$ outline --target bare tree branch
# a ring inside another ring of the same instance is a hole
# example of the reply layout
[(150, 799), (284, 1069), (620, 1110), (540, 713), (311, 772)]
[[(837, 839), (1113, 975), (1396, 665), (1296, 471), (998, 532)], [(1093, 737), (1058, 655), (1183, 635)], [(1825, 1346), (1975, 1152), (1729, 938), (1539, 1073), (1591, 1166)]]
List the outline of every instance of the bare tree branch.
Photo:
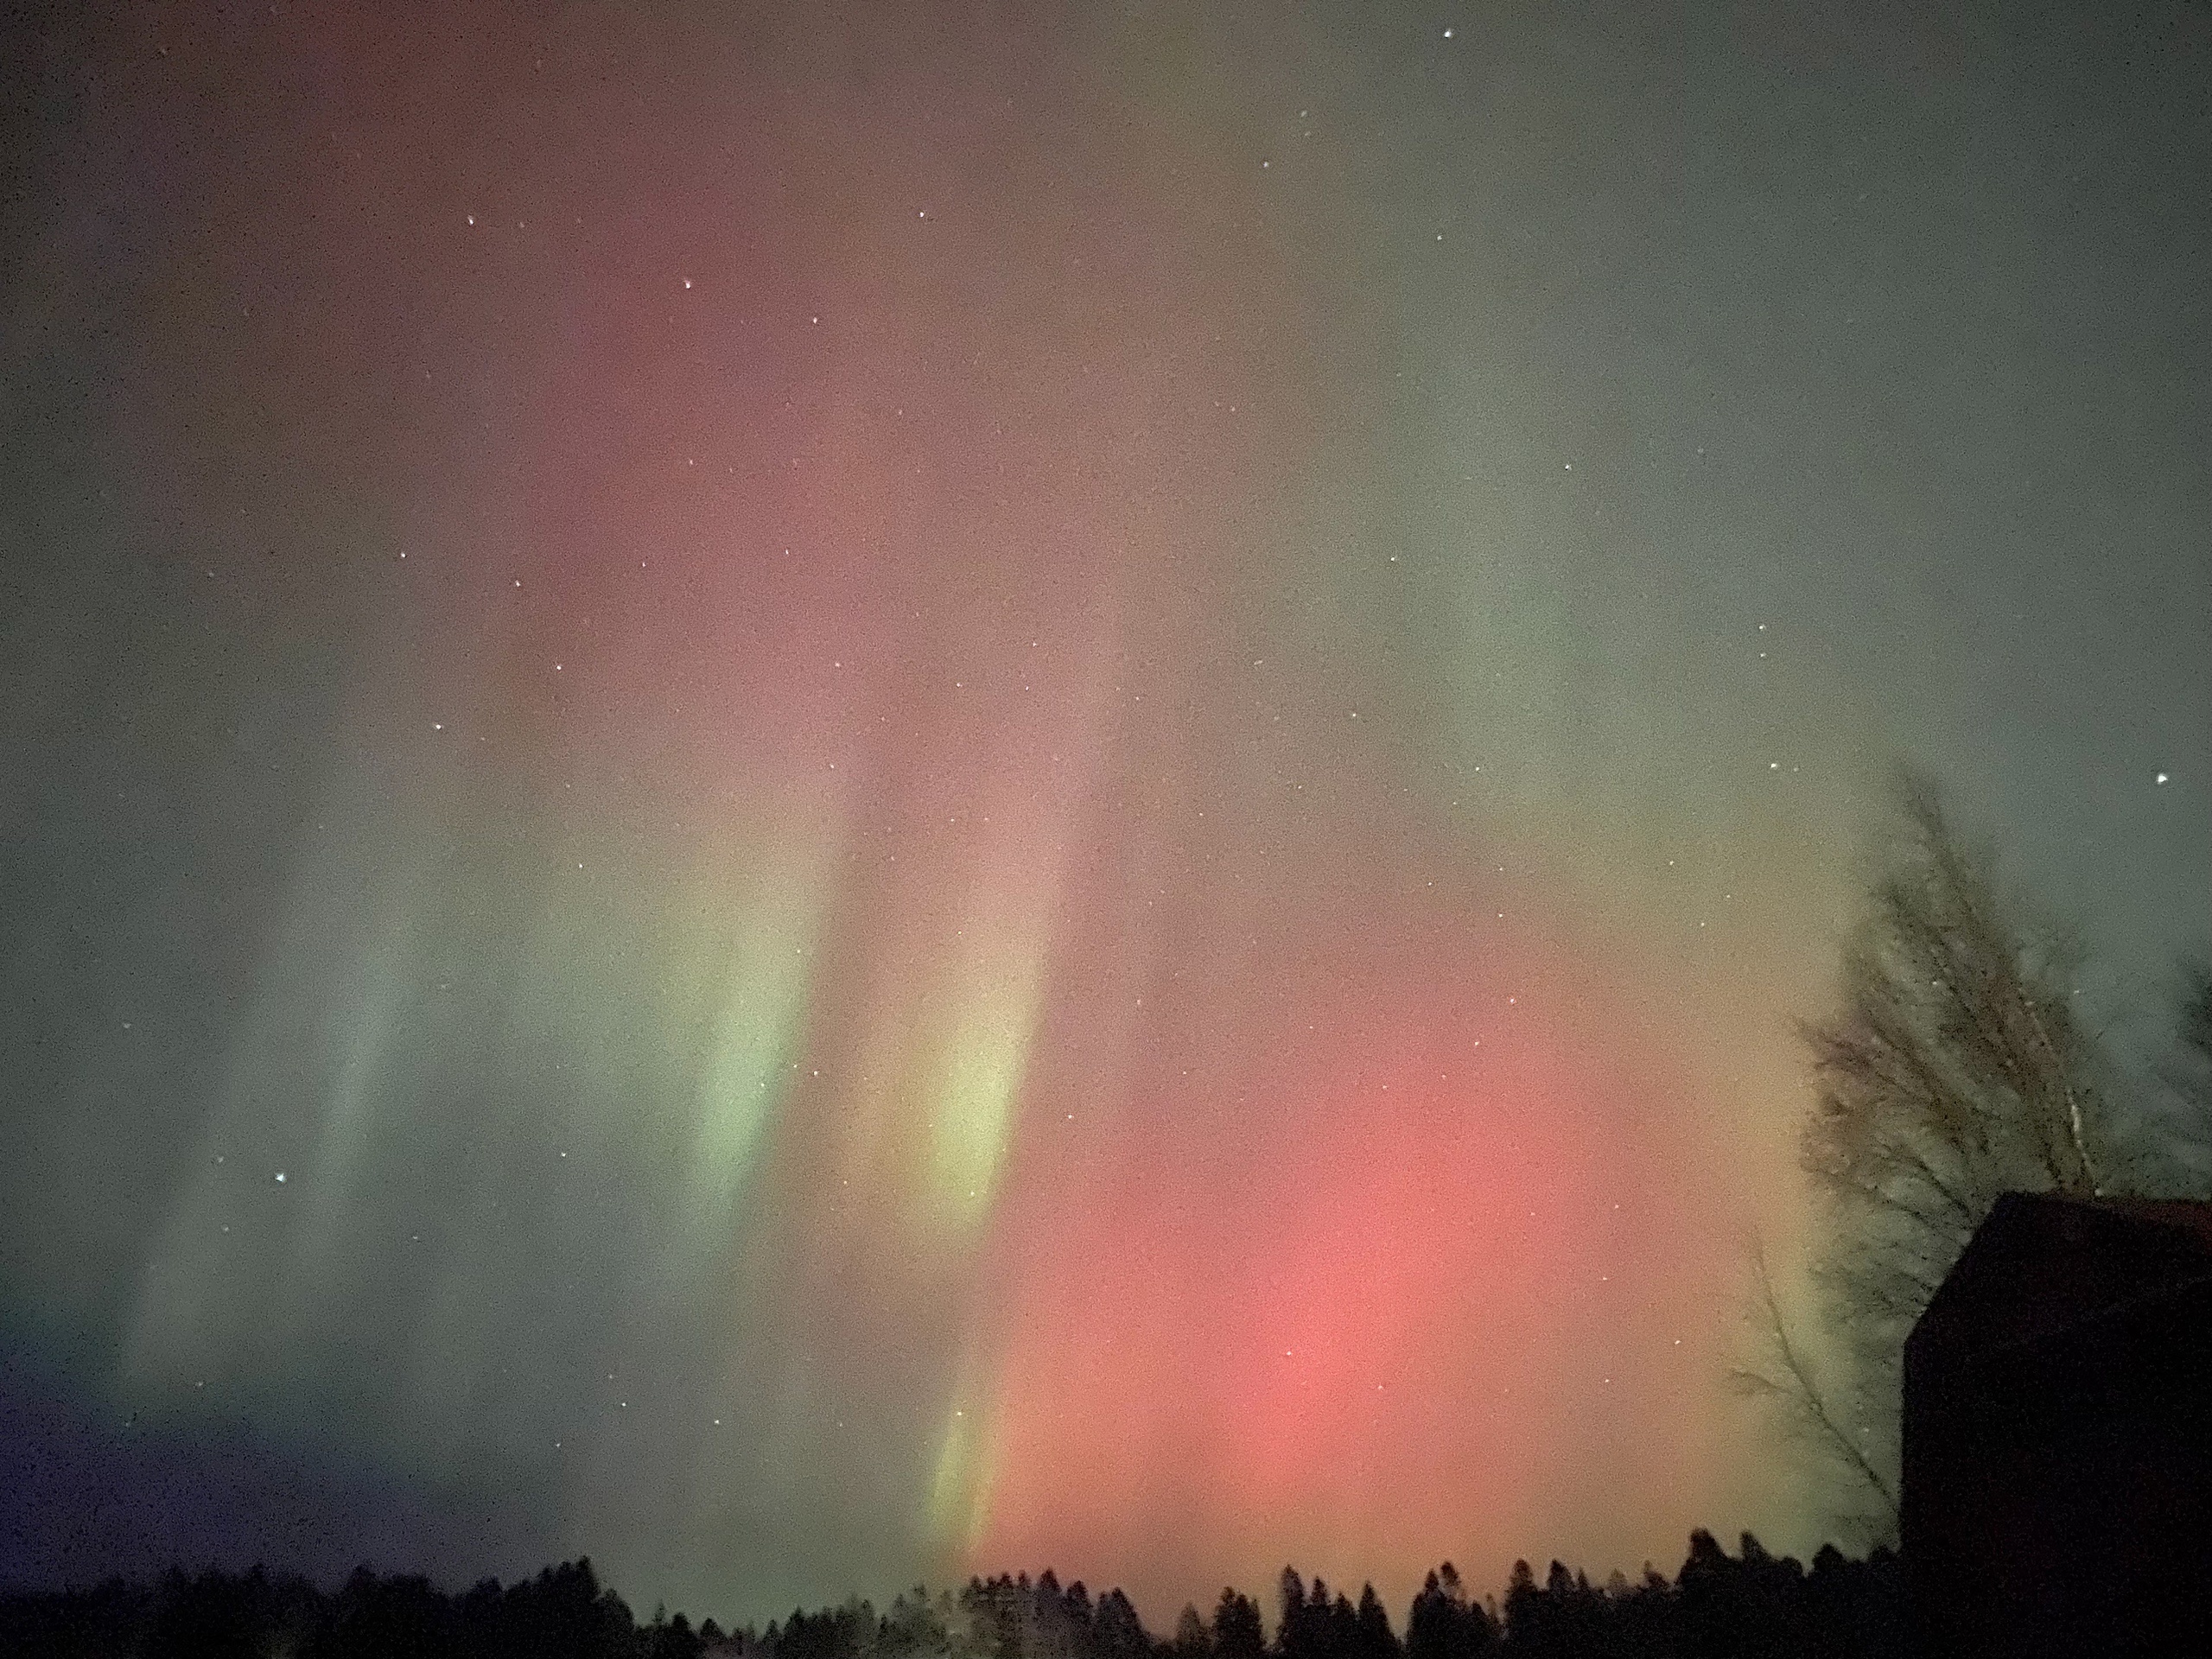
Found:
[(1844, 947), (1837, 1012), (1802, 1027), (1816, 1090), (1801, 1144), (1801, 1164), (1824, 1203), (1827, 1236), (1813, 1267), (1824, 1353), (1836, 1357), (1835, 1376), (1823, 1383), (1788, 1323), (1762, 1257), (1750, 1300), (1762, 1357), (1736, 1376), (1740, 1387), (1776, 1404), (1794, 1432), (1817, 1446), (1853, 1489), (1895, 1518), (1897, 1476), (1893, 1454), (1903, 1341), (1999, 1193), (2021, 1185), (2093, 1198), (2120, 1177), (2152, 1185), (2209, 1184), (2205, 1170), (2183, 1167), (2182, 1120), (2203, 1119), (2205, 1164), (2212, 1158), (2212, 973), (2199, 972), (2185, 1001), (2181, 1069), (2168, 1073), (2175, 1129), (2161, 1143), (2139, 1148), (2119, 1131), (2114, 1103), (2096, 1080), (2113, 1076), (2101, 1034), (2075, 1017), (2083, 955), (2068, 933), (2025, 920), (2001, 899), (1989, 849), (1961, 840), (1927, 777), (1907, 771), (1899, 776), (1891, 835), (1868, 882), (1866, 911)]
[(1888, 1526), (1894, 1532), (1899, 1516), (1895, 1484), (1869, 1459), (1860, 1443), (1840, 1422), (1789, 1327), (1762, 1248), (1753, 1248), (1754, 1289), (1753, 1315), (1771, 1368), (1742, 1367), (1731, 1371), (1731, 1379), (1742, 1392), (1774, 1400), (1795, 1420), (1796, 1428), (1828, 1456), (1838, 1461), (1880, 1499)]

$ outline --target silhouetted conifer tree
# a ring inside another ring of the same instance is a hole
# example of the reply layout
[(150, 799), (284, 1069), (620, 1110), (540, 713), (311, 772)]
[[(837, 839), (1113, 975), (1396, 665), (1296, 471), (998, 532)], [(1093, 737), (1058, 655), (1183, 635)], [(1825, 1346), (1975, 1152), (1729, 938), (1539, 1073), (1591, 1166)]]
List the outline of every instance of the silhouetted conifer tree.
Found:
[(1497, 1634), (1484, 1608), (1469, 1604), (1462, 1582), (1453, 1565), (1448, 1561), (1428, 1574), (1409, 1611), (1405, 1647), (1407, 1659), (1474, 1659), (1494, 1648)]
[(1548, 1651), (1544, 1645), (1548, 1635), (1541, 1592), (1537, 1586), (1529, 1561), (1517, 1559), (1510, 1572), (1503, 1607), (1504, 1634), (1508, 1648), (1516, 1653), (1537, 1654)]
[(1303, 1580), (1292, 1567), (1285, 1566), (1279, 1580), (1279, 1618), (1275, 1640), (1275, 1651), (1285, 1659), (1307, 1659), (1313, 1648), (1313, 1637), (1306, 1624), (1306, 1592)]
[(1083, 1581), (1077, 1580), (1070, 1586), (1064, 1598), (1064, 1604), (1071, 1624), (1082, 1633), (1082, 1639), (1087, 1642), (1095, 1620), (1095, 1612), (1090, 1598)]
[(1098, 1599), (1093, 1619), (1091, 1651), (1096, 1659), (1151, 1659), (1152, 1642), (1143, 1629), (1135, 1608), (1123, 1592), (1116, 1586)]
[(692, 1629), (686, 1616), (680, 1612), (670, 1617), (658, 1610), (654, 1622), (640, 1633), (643, 1659), (700, 1659), (702, 1645), (702, 1637)]
[(1363, 1585), (1355, 1614), (1357, 1624), (1352, 1650), (1357, 1659), (1402, 1659), (1401, 1649), (1387, 1613), (1370, 1583)]
[(1257, 1604), (1231, 1587), (1224, 1587), (1216, 1605), (1213, 1618), (1213, 1644), (1216, 1659), (1262, 1659), (1265, 1650), (1263, 1623)]
[[(931, 1601), (925, 1586), (917, 1586), (896, 1597), (881, 1618), (875, 1637), (877, 1652), (885, 1659), (935, 1659), (951, 1651), (951, 1637), (944, 1610)], [(710, 1641), (706, 1626), (702, 1627), (702, 1638)]]

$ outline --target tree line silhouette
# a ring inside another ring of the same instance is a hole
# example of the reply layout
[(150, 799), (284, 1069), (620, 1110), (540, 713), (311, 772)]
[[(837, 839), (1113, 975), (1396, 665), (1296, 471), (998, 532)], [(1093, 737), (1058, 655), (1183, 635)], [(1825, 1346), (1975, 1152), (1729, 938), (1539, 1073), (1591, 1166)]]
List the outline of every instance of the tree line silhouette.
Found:
[(1119, 1588), (1093, 1597), (1079, 1580), (1063, 1587), (1052, 1573), (975, 1579), (957, 1592), (912, 1589), (880, 1611), (864, 1599), (734, 1631), (660, 1610), (644, 1624), (582, 1558), (505, 1586), (491, 1579), (450, 1594), (420, 1576), (381, 1576), (362, 1567), (333, 1593), (292, 1574), (172, 1572), (149, 1586), (113, 1580), (94, 1588), (0, 1597), (0, 1652), (35, 1659), (205, 1659), (279, 1652), (302, 1659), (1886, 1659), (1907, 1652), (1902, 1563), (1886, 1548), (1854, 1560), (1826, 1546), (1810, 1566), (1770, 1554), (1747, 1532), (1733, 1557), (1700, 1529), (1671, 1582), (1649, 1567), (1632, 1583), (1617, 1573), (1602, 1586), (1554, 1560), (1541, 1580), (1525, 1560), (1516, 1564), (1502, 1597), (1472, 1598), (1451, 1563), (1429, 1573), (1400, 1633), (1370, 1585), (1354, 1598), (1286, 1567), (1280, 1580), (1272, 1637), (1254, 1598), (1226, 1587), (1209, 1616), (1186, 1606), (1167, 1637), (1152, 1635)]

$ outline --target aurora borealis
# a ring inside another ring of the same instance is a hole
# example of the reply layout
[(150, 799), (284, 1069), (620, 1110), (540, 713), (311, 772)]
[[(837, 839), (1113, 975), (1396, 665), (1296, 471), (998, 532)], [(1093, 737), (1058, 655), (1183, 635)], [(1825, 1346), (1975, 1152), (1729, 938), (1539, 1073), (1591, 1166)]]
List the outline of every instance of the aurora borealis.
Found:
[(1746, 1245), (1802, 1228), (1794, 1135), (1808, 1090), (1791, 1022), (1823, 1007), (1864, 835), (1895, 758), (1924, 761), (2133, 986), (2212, 936), (2211, 517), (2212, 16), (2201, 6), (1885, 8), (1329, 4), (119, 5), (10, 25), (1, 527), (0, 1402), (19, 1451), (0, 1573), (53, 1580), (215, 1555), (336, 1573), (363, 1556), (458, 1581), (584, 1550), (631, 1599), (741, 1618), (1002, 1567), (1127, 1586), (1150, 1622), (1295, 1562), (1402, 1600), (1437, 1560), (1494, 1584), (1514, 1558), (1669, 1562), (1692, 1526), (1814, 1537), (1778, 1449), (1725, 1388)]

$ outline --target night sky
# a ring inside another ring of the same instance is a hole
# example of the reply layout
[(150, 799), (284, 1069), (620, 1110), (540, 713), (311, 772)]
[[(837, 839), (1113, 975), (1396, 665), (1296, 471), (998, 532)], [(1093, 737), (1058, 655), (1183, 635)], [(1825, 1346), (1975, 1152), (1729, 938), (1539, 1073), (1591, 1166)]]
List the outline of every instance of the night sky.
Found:
[(2212, 936), (2212, 10), (2199, 4), (1131, 3), (311, 6), (281, 3), (15, 13), (0, 159), (0, 1578), (45, 1583), (218, 1559), (339, 1573), (362, 1558), (460, 1582), (584, 1551), (631, 1600), (735, 1619), (1004, 1567), (1126, 1585), (1151, 1623), (1294, 1563), (1402, 1599), (1438, 1560), (1494, 1586), (1515, 1557), (1672, 1569), (1694, 1525), (1805, 1549), (1821, 1535), (1785, 1454), (1727, 1388), (1749, 1241), (1802, 1238), (1800, 1018), (1821, 1014), (1891, 766), (1924, 763), (2032, 894), (2101, 948), (2112, 1008), (2156, 1011), (2172, 957)]

